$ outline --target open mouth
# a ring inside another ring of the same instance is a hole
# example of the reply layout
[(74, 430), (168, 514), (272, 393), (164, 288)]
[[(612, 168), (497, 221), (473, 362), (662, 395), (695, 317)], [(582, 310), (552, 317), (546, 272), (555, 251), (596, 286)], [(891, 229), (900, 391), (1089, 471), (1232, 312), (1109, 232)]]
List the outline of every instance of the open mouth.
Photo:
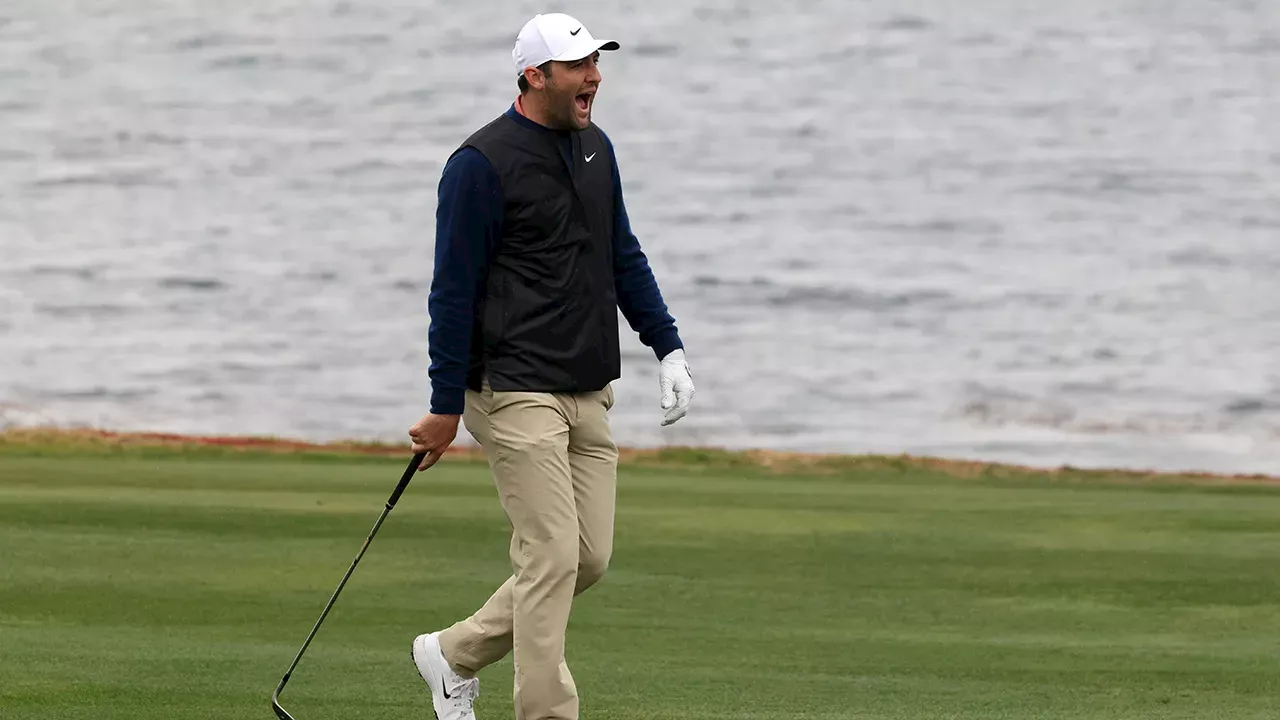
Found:
[(580, 111), (585, 112), (589, 110), (594, 96), (594, 92), (589, 92), (587, 93), (580, 94), (575, 97), (575, 104)]

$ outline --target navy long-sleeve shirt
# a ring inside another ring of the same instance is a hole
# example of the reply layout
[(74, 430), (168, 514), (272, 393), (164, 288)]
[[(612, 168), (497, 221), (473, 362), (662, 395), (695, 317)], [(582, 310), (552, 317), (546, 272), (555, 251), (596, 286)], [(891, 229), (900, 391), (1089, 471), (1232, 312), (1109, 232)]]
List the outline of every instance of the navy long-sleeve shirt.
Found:
[[(504, 199), (498, 175), (486, 158), (477, 149), (468, 147), (455, 154), (446, 164), (438, 189), (434, 275), (427, 303), (431, 322), (428, 335), (432, 394), (431, 412), (437, 414), (459, 414), (463, 412), (474, 314), (484, 291), (490, 263), (501, 237)], [(613, 228), (614, 280), (618, 306), (642, 343), (652, 349), (659, 359), (683, 345), (638, 239), (632, 232), (623, 201), (621, 181), (613, 146), (606, 134), (606, 146), (612, 160), (615, 212)], [(568, 132), (551, 130), (521, 115), (512, 105), (505, 114), (527, 127), (559, 136), (562, 153), (571, 169), (572, 140)]]

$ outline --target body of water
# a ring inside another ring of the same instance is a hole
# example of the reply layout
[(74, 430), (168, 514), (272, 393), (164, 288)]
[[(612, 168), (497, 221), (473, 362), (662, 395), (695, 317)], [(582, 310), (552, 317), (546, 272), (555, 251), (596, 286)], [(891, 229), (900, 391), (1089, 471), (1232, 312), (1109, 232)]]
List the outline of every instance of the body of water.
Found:
[(0, 425), (51, 422), (139, 430), (401, 440), (429, 402), (426, 298), (432, 269), (436, 181), (450, 151), (515, 99), (509, 49), (522, 22), (539, 10), (566, 10), (624, 49), (604, 55), (595, 118), (616, 143), (629, 213), (687, 345), (699, 393), (688, 418), (661, 429), (655, 357), (627, 331), (613, 427), (620, 445), (690, 444), (842, 452), (905, 452), (1028, 463), (1280, 473), (1280, 3), (1217, 0), (1079, 0), (1074, 3), (814, 0), (789, 6), (706, 0), (643, 3), (618, 0), (549, 7), (529, 3), (263, 0), (251, 3), (10, 0), (0, 14)]

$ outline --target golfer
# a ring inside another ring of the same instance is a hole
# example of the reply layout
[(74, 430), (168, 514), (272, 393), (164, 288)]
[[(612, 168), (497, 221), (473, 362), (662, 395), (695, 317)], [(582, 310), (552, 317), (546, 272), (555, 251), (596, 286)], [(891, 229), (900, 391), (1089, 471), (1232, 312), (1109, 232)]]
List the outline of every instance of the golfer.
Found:
[(513, 574), (474, 614), (440, 631), (416, 637), (411, 655), (431, 694), (439, 720), (473, 720), (479, 671), (514, 651), (516, 720), (578, 720), (580, 703), (565, 657), (565, 634), (573, 598), (600, 580), (612, 554), (617, 456), (607, 416), (615, 401), (611, 383), (621, 375), (617, 309), (658, 360), (662, 426), (683, 418), (695, 393), (681, 340), (626, 214), (613, 145), (590, 117), (601, 81), (600, 50), (618, 50), (618, 42), (597, 40), (578, 20), (563, 14), (539, 14), (519, 31), (512, 54), (520, 92), (511, 108), (464, 141), (446, 163), (439, 186), (434, 275), (429, 296), (431, 412), (412, 427), (413, 451), (429, 453), (419, 469), (433, 465), (455, 438), (460, 418), (485, 451), (512, 533), (509, 551)]

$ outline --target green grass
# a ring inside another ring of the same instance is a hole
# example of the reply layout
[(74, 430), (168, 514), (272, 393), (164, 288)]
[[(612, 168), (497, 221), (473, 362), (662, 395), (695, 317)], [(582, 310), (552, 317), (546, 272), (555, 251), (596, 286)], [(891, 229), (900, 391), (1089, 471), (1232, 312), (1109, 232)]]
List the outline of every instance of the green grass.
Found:
[[(609, 575), (574, 605), (568, 658), (581, 694), (583, 720), (979, 718), (986, 719), (1275, 718), (1280, 689), (1280, 489), (1264, 483), (1226, 485), (1081, 481), (1011, 470), (963, 479), (900, 461), (806, 476), (772, 472), (720, 459), (708, 466), (686, 465), (622, 468), (615, 553)], [(153, 448), (127, 452), (42, 451), (0, 446), (0, 718), (111, 720), (268, 718), (270, 694), (371, 527), (405, 462), (396, 458), (241, 454), (203, 455)], [(409, 641), (471, 612), (507, 576), (507, 528), (485, 465), (444, 463), (418, 477), (380, 532), (289, 684), (284, 704), (303, 720), (430, 718), (429, 701), (408, 657)], [(510, 658), (483, 672), (480, 719), (512, 718)]]

